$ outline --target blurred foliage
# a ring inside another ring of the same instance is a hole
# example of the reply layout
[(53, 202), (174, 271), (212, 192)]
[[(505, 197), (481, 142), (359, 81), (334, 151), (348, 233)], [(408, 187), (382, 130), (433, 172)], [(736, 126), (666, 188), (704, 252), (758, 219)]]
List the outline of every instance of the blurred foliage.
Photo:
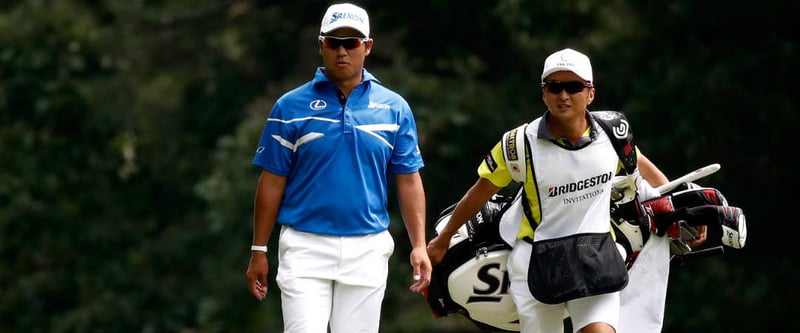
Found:
[[(258, 171), (249, 163), (268, 109), (280, 94), (310, 79), (319, 61), (315, 40), (320, 17), (328, 1), (28, 0), (0, 3), (0, 327), (0, 332), (280, 332), (281, 324), (277, 286), (270, 280), (271, 295), (261, 304), (248, 295), (244, 278), (251, 236), (252, 198)], [(783, 155), (798, 114), (793, 91), (798, 68), (798, 41), (792, 34), (798, 3), (769, 0), (751, 4), (716, 1), (577, 1), (473, 0), (387, 1), (361, 1), (371, 14), (376, 48), (367, 61), (368, 70), (408, 99), (416, 115), (426, 167), (423, 171), (431, 227), (439, 211), (459, 198), (475, 180), (475, 167), (504, 130), (544, 113), (538, 82), (544, 57), (559, 48), (574, 47), (592, 57), (598, 93), (593, 108), (621, 110), (631, 119), (641, 150), (673, 178), (705, 164), (720, 163), (723, 169), (699, 183), (717, 188), (748, 214), (750, 237), (746, 248), (674, 268), (671, 277), (664, 332), (728, 332), (779, 331), (788, 325), (790, 303), (798, 297), (793, 278), (799, 275), (789, 231), (765, 232), (766, 221), (783, 220), (779, 207), (792, 207), (789, 197), (777, 195), (798, 185), (789, 175), (798, 162)], [(456, 317), (434, 319), (421, 295), (407, 292), (410, 273), (407, 236), (393, 204), (395, 247), (384, 310), (382, 332), (477, 331), (471, 323)]]

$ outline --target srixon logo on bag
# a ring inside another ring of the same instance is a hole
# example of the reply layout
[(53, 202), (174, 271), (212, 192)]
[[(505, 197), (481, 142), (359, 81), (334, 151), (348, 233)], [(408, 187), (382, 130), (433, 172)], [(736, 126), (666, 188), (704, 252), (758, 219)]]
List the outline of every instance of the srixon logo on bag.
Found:
[(510, 283), (507, 270), (501, 270), (501, 263), (489, 263), (478, 268), (476, 276), (478, 285), (473, 285), (472, 289), (473, 294), (467, 298), (466, 303), (487, 302), (491, 302), (498, 303), (502, 301), (502, 297), (507, 296)]
[(509, 292), (510, 282), (506, 264), (510, 250), (506, 248), (489, 247), (479, 247), (475, 253), (462, 264), (450, 273), (447, 279), (450, 299), (455, 303), (455, 308), (447, 309), (448, 313), (461, 313), (477, 323), (512, 332), (519, 332), (519, 322), (514, 302)]
[(513, 303), (509, 293), (510, 280), (508, 274), (506, 265), (509, 249), (500, 250), (483, 247), (476, 250), (473, 257), (469, 258), (464, 264), (453, 270), (447, 278), (448, 282), (450, 295), (453, 301), (469, 310), (473, 307), (482, 307), (482, 304), (500, 304)]

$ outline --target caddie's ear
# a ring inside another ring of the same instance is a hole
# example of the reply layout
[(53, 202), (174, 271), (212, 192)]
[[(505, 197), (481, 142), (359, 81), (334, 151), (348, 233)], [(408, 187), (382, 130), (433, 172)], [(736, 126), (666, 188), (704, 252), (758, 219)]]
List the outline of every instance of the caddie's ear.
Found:
[(596, 88), (593, 87), (589, 88), (589, 89), (587, 101), (587, 105), (591, 104), (594, 98), (595, 94), (595, 89)]

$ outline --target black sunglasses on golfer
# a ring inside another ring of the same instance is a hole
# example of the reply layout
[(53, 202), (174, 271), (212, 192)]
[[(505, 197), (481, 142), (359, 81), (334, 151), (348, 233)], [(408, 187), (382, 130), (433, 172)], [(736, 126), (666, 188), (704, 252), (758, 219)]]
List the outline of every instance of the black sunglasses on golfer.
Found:
[(564, 82), (552, 80), (542, 82), (541, 86), (551, 93), (556, 94), (560, 94), (564, 90), (566, 90), (568, 94), (574, 94), (580, 92), (585, 88), (591, 88), (593, 84), (580, 81), (572, 81)]
[(352, 37), (346, 37), (324, 36), (319, 36), (318, 39), (321, 44), (326, 47), (333, 49), (337, 49), (342, 45), (346, 50), (350, 50), (361, 47), (363, 43), (367, 42), (370, 38)]

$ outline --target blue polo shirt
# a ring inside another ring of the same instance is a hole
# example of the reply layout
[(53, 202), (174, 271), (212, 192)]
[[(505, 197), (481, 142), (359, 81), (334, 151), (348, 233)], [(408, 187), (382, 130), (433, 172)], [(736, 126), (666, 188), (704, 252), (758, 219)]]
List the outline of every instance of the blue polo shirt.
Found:
[(353, 90), (345, 103), (341, 102), (336, 85), (327, 78), (320, 66), (312, 80), (280, 97), (273, 106), (265, 125), (252, 164), (275, 174), (287, 177), (286, 188), (277, 219), (278, 223), (291, 226), (300, 231), (333, 235), (361, 235), (380, 232), (388, 228), (390, 220), (387, 208), (390, 175), (414, 173), (424, 166), (418, 145), (417, 129), (411, 108), (403, 97), (382, 85), (374, 76), (364, 69), (362, 82)]

